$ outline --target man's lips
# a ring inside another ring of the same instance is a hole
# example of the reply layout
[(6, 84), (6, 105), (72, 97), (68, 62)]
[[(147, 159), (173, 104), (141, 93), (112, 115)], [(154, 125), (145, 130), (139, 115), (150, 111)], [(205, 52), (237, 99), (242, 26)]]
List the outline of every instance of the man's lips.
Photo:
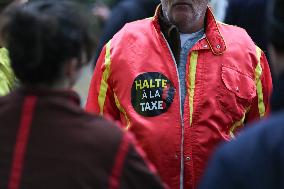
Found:
[(190, 6), (191, 4), (187, 2), (177, 2), (172, 5), (174, 6), (184, 5), (183, 6), (185, 5)]

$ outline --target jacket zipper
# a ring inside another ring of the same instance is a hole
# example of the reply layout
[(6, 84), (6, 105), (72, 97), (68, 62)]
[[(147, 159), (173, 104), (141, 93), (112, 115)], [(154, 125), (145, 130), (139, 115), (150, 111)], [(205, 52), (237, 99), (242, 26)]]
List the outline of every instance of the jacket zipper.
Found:
[(181, 147), (181, 164), (180, 181), (180, 189), (183, 189), (184, 177), (184, 155), (183, 157), (184, 149), (184, 124), (182, 114), (182, 110), (181, 97), (181, 93), (180, 80), (178, 71), (177, 64), (169, 45), (163, 33), (161, 31), (161, 34), (167, 45), (169, 51), (173, 60), (174, 64), (175, 64), (176, 72), (178, 78), (179, 96), (180, 114), (181, 124), (182, 128), (182, 132)]

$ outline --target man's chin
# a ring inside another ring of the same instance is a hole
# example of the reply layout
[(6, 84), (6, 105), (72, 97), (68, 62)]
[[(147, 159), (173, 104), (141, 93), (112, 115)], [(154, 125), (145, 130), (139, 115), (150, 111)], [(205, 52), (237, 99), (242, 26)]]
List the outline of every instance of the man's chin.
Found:
[(188, 14), (179, 14), (174, 16), (173, 19), (173, 24), (174, 24), (180, 28), (179, 26), (183, 27), (193, 21), (195, 19), (191, 16), (193, 15), (191, 15), (187, 13)]
[(176, 12), (172, 14), (173, 18), (173, 19), (175, 22), (179, 22), (183, 20), (183, 21), (185, 20), (189, 20), (193, 19), (193, 17), (194, 13), (190, 10), (191, 11), (182, 11)]

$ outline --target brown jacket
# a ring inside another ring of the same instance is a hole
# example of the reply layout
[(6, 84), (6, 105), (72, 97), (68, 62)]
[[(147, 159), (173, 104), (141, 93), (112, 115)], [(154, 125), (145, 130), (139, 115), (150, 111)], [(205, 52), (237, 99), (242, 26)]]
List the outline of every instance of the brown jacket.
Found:
[(79, 99), (75, 93), (68, 91), (48, 91), (36, 91), (20, 89), (5, 97), (0, 98), (0, 189), (93, 189), (121, 188), (130, 189), (158, 189), (163, 187), (158, 177), (154, 174), (153, 169), (144, 158), (144, 154), (137, 148), (132, 137), (122, 131), (112, 123), (108, 122), (101, 118), (92, 116), (82, 110), (79, 105)]

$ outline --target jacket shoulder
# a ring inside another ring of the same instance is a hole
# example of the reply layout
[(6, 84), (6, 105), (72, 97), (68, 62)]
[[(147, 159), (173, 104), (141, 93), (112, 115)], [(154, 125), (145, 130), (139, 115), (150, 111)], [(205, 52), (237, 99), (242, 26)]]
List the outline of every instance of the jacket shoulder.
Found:
[(93, 115), (89, 113), (85, 113), (84, 123), (86, 130), (89, 134), (90, 135), (99, 136), (97, 137), (101, 140), (106, 140), (103, 142), (108, 142), (106, 143), (112, 142), (116, 143), (121, 140), (122, 137), (124, 133), (123, 132), (121, 128), (114, 122), (110, 120), (108, 120), (97, 115)]
[(222, 22), (218, 22), (218, 27), (222, 35), (223, 36), (227, 46), (230, 48), (230, 46), (234, 45), (234, 46), (238, 45), (242, 47), (243, 48), (253, 48), (254, 51), (255, 49), (255, 44), (249, 35), (246, 30), (240, 27), (223, 23)]
[(125, 24), (125, 25), (120, 31), (115, 34), (111, 40), (113, 44), (115, 44), (123, 42), (125, 43), (125, 40), (127, 40), (127, 44), (137, 39), (141, 39), (142, 38), (150, 32), (152, 32), (152, 28), (154, 28), (152, 18), (148, 18), (140, 20), (139, 20)]
[(112, 63), (112, 67), (115, 67), (115, 65), (120, 64), (124, 62), (130, 62), (132, 57), (136, 57), (137, 54), (147, 54), (148, 48), (151, 44), (156, 43), (157, 35), (153, 22), (154, 21), (150, 18), (146, 18), (146, 19), (136, 21), (126, 24), (119, 32), (115, 34), (109, 43), (110, 45), (110, 50)]

